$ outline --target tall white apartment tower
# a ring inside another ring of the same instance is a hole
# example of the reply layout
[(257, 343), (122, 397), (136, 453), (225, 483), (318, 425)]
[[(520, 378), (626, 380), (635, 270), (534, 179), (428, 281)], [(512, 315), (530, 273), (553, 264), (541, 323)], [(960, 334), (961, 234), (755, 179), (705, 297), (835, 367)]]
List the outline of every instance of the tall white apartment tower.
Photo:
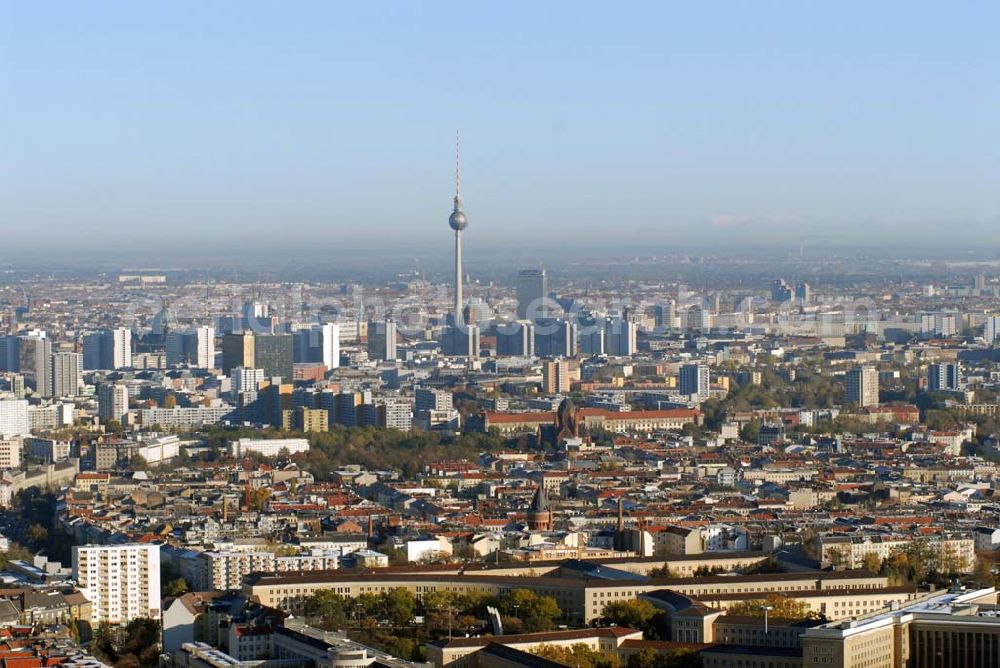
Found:
[(70, 352), (58, 352), (51, 355), (51, 361), (52, 397), (73, 397), (77, 395), (82, 384), (83, 360), (82, 354)]
[(992, 346), (1000, 337), (1000, 315), (994, 315), (996, 314), (987, 316), (984, 329), (984, 337), (987, 344)]
[(687, 364), (682, 365), (679, 372), (679, 392), (683, 395), (696, 395), (700, 401), (709, 398), (710, 394), (710, 372), (707, 365), (698, 363)]
[(846, 376), (846, 402), (863, 408), (879, 405), (879, 393), (878, 370), (873, 366), (861, 366), (851, 369)]
[(29, 434), (30, 424), (28, 410), (29, 405), (27, 400), (19, 399), (7, 400), (9, 399), (0, 399), (0, 437), (6, 436), (25, 435)]
[(153, 544), (125, 544), (121, 545), (96, 545), (74, 546), (72, 553), (72, 575), (82, 593), (92, 604), (91, 623), (125, 624), (135, 619), (148, 618), (159, 620), (161, 616), (160, 575), (160, 547)]
[(98, 396), (99, 417), (103, 425), (111, 420), (115, 420), (124, 425), (129, 409), (129, 396), (127, 386), (120, 384), (107, 383), (99, 386)]

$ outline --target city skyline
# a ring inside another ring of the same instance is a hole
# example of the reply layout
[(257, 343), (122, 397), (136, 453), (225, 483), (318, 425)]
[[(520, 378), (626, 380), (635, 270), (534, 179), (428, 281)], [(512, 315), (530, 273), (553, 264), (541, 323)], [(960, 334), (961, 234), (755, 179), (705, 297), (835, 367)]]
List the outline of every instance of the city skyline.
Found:
[[(204, 253), (205, 246), (233, 252), (273, 250), (275, 229), (292, 229), (281, 241), (288, 252), (439, 248), (439, 196), (447, 179), (448, 137), (459, 125), (474, 149), (465, 156), (477, 213), (476, 245), (509, 249), (549, 246), (599, 248), (606, 237), (622, 248), (715, 246), (944, 244), (950, 246), (998, 245), (998, 93), (991, 76), (998, 48), (986, 30), (998, 12), (992, 5), (967, 3), (945, 9), (896, 2), (868, 8), (862, 23), (849, 12), (777, 5), (712, 9), (630, 4), (621, 13), (590, 6), (513, 6), (461, 12), (446, 4), (414, 8), (304, 6), (292, 13), (249, 3), (234, 17), (222, 8), (191, 12), (126, 5), (61, 9), (9, 4), (4, 9), (3, 80), (15, 101), (0, 110), (8, 159), (0, 170), (3, 234), (10, 247), (31, 253), (32, 230), (51, 230), (50, 251)], [(939, 34), (963, 34), (943, 47)]]

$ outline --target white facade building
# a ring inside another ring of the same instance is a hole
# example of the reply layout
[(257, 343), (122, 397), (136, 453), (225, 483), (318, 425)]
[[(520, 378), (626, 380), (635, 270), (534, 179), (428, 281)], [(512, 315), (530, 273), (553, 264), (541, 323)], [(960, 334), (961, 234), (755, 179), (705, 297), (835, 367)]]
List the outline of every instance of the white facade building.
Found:
[(22, 436), (14, 436), (6, 437), (0, 436), (0, 469), (16, 469), (20, 468), (22, 458), (23, 440)]
[(230, 453), (235, 457), (240, 457), (252, 452), (268, 457), (276, 457), (284, 448), (290, 455), (302, 452), (308, 452), (310, 447), (307, 439), (301, 438), (277, 439), (260, 439), (242, 438), (230, 443)]
[(104, 425), (111, 420), (115, 420), (122, 424), (126, 423), (129, 410), (129, 397), (128, 388), (121, 384), (105, 384), (98, 387), (99, 418)]
[(25, 435), (29, 433), (29, 427), (28, 404), (27, 400), (20, 399), (16, 400), (0, 400), (0, 436)]
[(161, 613), (160, 580), (160, 546), (153, 544), (127, 544), (123, 545), (90, 545), (73, 547), (72, 560), (73, 577), (83, 594), (92, 604), (92, 623), (97, 624), (101, 623), (124, 624), (139, 618), (148, 618), (159, 620)]

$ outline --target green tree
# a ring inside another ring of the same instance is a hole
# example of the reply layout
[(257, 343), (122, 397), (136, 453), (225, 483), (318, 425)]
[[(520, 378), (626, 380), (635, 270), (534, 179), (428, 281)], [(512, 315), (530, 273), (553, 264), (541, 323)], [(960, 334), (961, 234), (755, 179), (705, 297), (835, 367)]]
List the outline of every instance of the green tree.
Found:
[(304, 606), (305, 615), (325, 630), (339, 630), (347, 627), (349, 622), (350, 600), (329, 590), (319, 590), (306, 600)]
[(183, 577), (179, 577), (169, 580), (164, 587), (163, 593), (164, 597), (177, 597), (189, 591), (189, 585)]
[(669, 639), (669, 620), (667, 614), (657, 608), (647, 601), (639, 599), (632, 599), (612, 602), (606, 605), (602, 613), (601, 623), (642, 630), (646, 639), (659, 640)]
[(496, 608), (503, 614), (505, 629), (508, 625), (508, 619), (515, 620), (511, 625), (524, 632), (550, 631), (556, 627), (556, 622), (563, 614), (554, 598), (537, 594), (529, 590), (521, 589), (516, 589), (496, 599)]
[(386, 616), (394, 626), (401, 627), (410, 624), (416, 611), (416, 599), (413, 593), (406, 589), (402, 588), (395, 588), (384, 594), (384, 608)]
[(25, 535), (26, 540), (33, 546), (42, 546), (48, 541), (49, 535), (48, 529), (40, 523), (32, 523), (27, 529)]

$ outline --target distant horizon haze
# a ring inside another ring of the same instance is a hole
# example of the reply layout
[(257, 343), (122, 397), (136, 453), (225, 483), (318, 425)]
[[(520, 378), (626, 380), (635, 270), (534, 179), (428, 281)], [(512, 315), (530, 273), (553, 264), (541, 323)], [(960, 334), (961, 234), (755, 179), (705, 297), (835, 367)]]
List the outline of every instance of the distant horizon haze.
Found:
[(445, 255), (452, 244), (447, 222), (454, 186), (454, 131), (461, 129), (467, 257), (499, 251), (528, 256), (613, 249), (659, 254), (706, 248), (721, 252), (782, 248), (921, 248), (992, 254), (1000, 244), (1000, 64), (1000, 4), (980, 2), (809, 3), (568, 3), (297, 3), (46, 4), (0, 1), (0, 151), (0, 260), (93, 253), (95, 257), (273, 255), (279, 262), (321, 252)]

